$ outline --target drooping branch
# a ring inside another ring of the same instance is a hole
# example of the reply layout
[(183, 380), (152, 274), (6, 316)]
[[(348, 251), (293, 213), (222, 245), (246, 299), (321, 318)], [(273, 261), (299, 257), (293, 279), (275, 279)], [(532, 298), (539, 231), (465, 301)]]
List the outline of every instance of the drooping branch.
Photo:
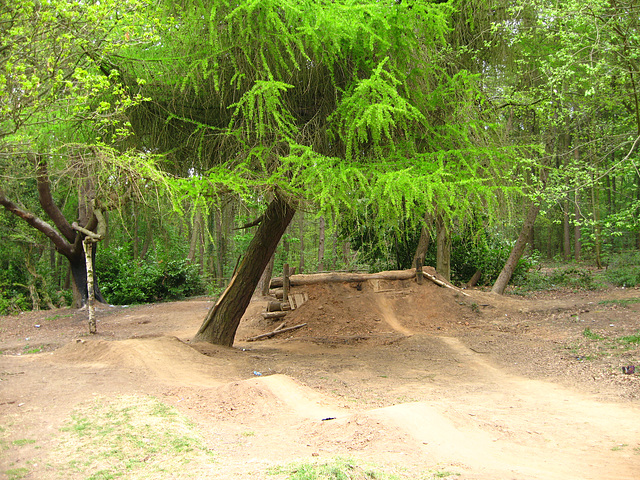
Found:
[(73, 255), (74, 251), (72, 244), (69, 242), (57, 231), (48, 223), (22, 208), (4, 196), (3, 192), (0, 189), (0, 205), (4, 206), (6, 210), (14, 214), (25, 221), (29, 225), (41, 232), (51, 240), (55, 246), (57, 251), (66, 256), (69, 257)]

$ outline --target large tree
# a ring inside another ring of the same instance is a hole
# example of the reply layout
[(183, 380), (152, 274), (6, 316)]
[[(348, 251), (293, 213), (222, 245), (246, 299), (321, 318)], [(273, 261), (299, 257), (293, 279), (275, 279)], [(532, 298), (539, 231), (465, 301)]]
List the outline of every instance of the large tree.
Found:
[[(56, 250), (69, 261), (79, 304), (87, 299), (87, 276), (82, 245), (83, 235), (81, 228), (94, 232), (98, 225), (97, 209), (114, 208), (123, 197), (141, 193), (140, 182), (157, 173), (143, 155), (133, 153), (125, 154), (128, 125), (124, 111), (142, 99), (138, 93), (124, 87), (117, 77), (117, 72), (104, 70), (99, 61), (104, 55), (115, 53), (126, 39), (126, 27), (136, 24), (135, 11), (142, 5), (136, 1), (71, 2), (64, 0), (53, 0), (45, 2), (3, 2), (0, 6), (0, 176), (0, 205), (49, 238)], [(110, 148), (119, 145), (120, 151)]]
[(102, 65), (125, 79), (145, 78), (144, 95), (150, 99), (133, 110), (132, 123), (144, 148), (165, 154), (168, 168), (183, 176), (187, 192), (215, 198), (226, 193), (261, 195), (265, 204), (264, 214), (255, 223), (259, 228), (232, 280), (203, 323), (195, 339), (231, 345), (241, 317), (271, 255), (301, 199), (336, 213), (367, 208), (376, 210), (379, 223), (397, 226), (402, 218), (421, 222), (426, 212), (437, 208), (443, 217), (463, 219), (477, 207), (489, 211), (497, 205), (496, 189), (502, 184), (507, 159), (492, 142), (495, 127), (481, 114), (488, 108), (478, 91), (477, 78), (464, 69), (448, 69), (447, 35), (453, 7), (450, 3), (347, 0), (336, 1), (286, 0), (184, 2), (164, 2), (158, 21), (147, 21), (145, 25), (157, 25), (158, 40), (143, 46), (133, 45), (128, 53), (107, 58)]

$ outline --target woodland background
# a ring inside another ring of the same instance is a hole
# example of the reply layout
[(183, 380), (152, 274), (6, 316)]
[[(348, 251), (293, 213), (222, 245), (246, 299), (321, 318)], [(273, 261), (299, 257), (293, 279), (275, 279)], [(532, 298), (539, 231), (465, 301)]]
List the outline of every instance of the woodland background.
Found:
[[(421, 238), (430, 238), (424, 261), (461, 286), (480, 270), (479, 285), (493, 285), (520, 235), (530, 245), (515, 267), (511, 283), (517, 291), (558, 286), (593, 288), (606, 283), (627, 287), (640, 284), (640, 107), (640, 4), (634, 0), (389, 2), (109, 1), (79, 3), (54, 0), (0, 4), (0, 203), (5, 207), (0, 219), (0, 315), (74, 303), (72, 261), (82, 235), (70, 229), (72, 222), (96, 230), (95, 209), (103, 214), (106, 234), (98, 246), (96, 268), (100, 291), (111, 305), (151, 302), (222, 292), (254, 235), (252, 228), (242, 228), (260, 217), (272, 196), (285, 196), (296, 209), (273, 259), (276, 273), (287, 263), (304, 273), (334, 270), (372, 271), (411, 268)], [(531, 218), (532, 230), (522, 229)]]

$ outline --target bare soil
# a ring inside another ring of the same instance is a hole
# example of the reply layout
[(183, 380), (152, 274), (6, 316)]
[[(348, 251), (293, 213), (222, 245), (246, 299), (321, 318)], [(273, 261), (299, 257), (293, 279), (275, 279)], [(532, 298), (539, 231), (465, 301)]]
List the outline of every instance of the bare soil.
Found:
[[(640, 290), (554, 291), (525, 297), (493, 295), (479, 290), (458, 291), (416, 281), (370, 282), (359, 284), (328, 284), (293, 288), (293, 293), (307, 293), (310, 300), (286, 316), (287, 327), (306, 322), (307, 326), (263, 341), (248, 342), (246, 338), (273, 330), (280, 322), (262, 319), (267, 298), (255, 298), (242, 321), (233, 348), (190, 343), (212, 302), (208, 297), (173, 303), (98, 308), (98, 335), (88, 335), (87, 312), (63, 309), (0, 318), (0, 478), (12, 478), (11, 470), (31, 479), (66, 478), (50, 466), (61, 431), (75, 406), (99, 396), (150, 395), (178, 409), (196, 422), (221, 466), (205, 478), (236, 479), (275, 478), (266, 472), (270, 466), (298, 460), (348, 456), (399, 471), (413, 479), (429, 471), (456, 472), (459, 479), (632, 480), (640, 479), (640, 348), (633, 338), (640, 330)], [(632, 364), (639, 370), (625, 375), (621, 368)]]

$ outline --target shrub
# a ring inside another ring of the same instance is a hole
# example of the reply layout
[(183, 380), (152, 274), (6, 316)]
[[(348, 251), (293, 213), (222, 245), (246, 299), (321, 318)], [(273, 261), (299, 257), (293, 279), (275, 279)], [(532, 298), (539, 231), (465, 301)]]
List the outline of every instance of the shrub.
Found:
[(178, 300), (191, 296), (205, 293), (204, 283), (198, 272), (198, 265), (192, 264), (185, 259), (177, 260), (168, 260), (152, 258), (133, 261), (126, 250), (122, 248), (115, 248), (102, 251), (97, 261), (97, 269), (101, 291), (107, 301), (114, 304), (125, 304), (146, 303), (167, 300)]

